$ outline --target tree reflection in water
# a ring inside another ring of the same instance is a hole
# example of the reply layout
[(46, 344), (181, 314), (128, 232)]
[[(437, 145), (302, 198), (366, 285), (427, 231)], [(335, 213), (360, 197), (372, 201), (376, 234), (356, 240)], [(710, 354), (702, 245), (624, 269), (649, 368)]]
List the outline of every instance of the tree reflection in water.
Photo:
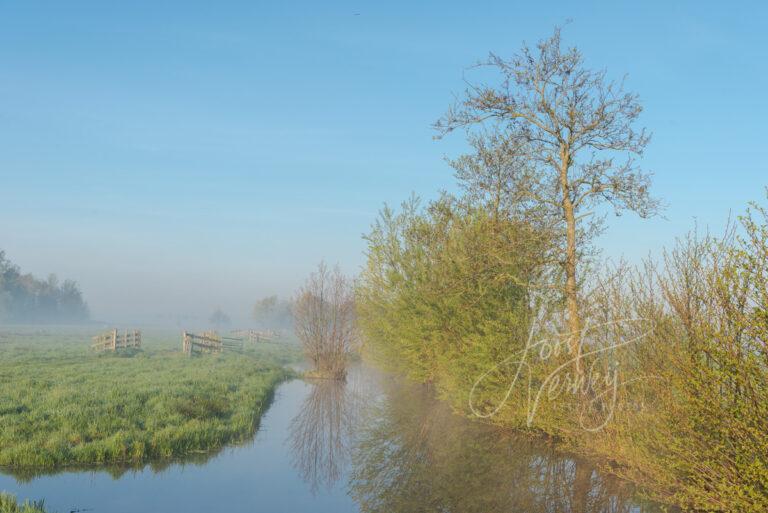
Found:
[(522, 439), (501, 433), (497, 428), (468, 420), (451, 412), (450, 408), (435, 399), (430, 387), (408, 384), (400, 380), (381, 378), (378, 385), (366, 390), (352, 381), (347, 384), (331, 381), (316, 382), (291, 428), (290, 442), (296, 467), (315, 492), (322, 486), (332, 487), (345, 475), (350, 460), (349, 492), (365, 513), (416, 513), (423, 512), (456, 513), (643, 513), (661, 510), (634, 499), (632, 487), (621, 481), (599, 473), (589, 464), (556, 451), (541, 441)]
[(299, 412), (290, 424), (289, 441), (294, 466), (315, 494), (321, 487), (331, 488), (338, 482), (349, 465), (354, 429), (359, 423), (359, 416), (366, 399), (366, 389), (371, 381), (361, 379), (362, 375), (359, 366), (349, 370), (346, 380), (315, 379), (311, 381), (312, 387)]

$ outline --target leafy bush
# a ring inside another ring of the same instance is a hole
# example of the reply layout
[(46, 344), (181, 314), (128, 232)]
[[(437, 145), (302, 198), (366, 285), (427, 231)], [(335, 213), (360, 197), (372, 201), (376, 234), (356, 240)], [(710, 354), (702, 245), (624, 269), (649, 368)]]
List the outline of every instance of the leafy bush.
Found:
[(633, 469), (627, 473), (673, 501), (695, 509), (752, 512), (768, 511), (768, 326), (765, 315), (768, 310), (768, 216), (763, 208), (755, 206), (757, 217), (750, 213), (742, 219), (741, 231), (732, 230), (722, 239), (690, 236), (666, 255), (662, 267), (651, 269), (644, 278), (637, 273), (632, 285), (633, 295), (623, 298), (637, 314), (652, 319), (657, 329), (630, 356), (637, 362), (636, 377), (657, 377), (640, 388), (627, 390), (633, 394), (643, 389), (643, 409), (622, 411), (625, 429), (614, 426), (614, 436), (625, 449), (625, 458)]
[[(481, 373), (523, 346), (529, 324), (528, 285), (537, 271), (536, 260), (541, 244), (528, 225), (497, 216), (485, 208), (472, 208), (445, 197), (421, 212), (416, 201), (405, 204), (402, 213), (396, 214), (386, 208), (369, 235), (368, 265), (361, 278), (357, 293), (358, 313), (367, 344), (366, 350), (381, 361), (405, 363), (403, 368), (413, 377), (421, 381), (435, 382), (457, 403), (465, 404), (474, 381)], [(503, 379), (496, 382), (497, 387), (504, 387)]]

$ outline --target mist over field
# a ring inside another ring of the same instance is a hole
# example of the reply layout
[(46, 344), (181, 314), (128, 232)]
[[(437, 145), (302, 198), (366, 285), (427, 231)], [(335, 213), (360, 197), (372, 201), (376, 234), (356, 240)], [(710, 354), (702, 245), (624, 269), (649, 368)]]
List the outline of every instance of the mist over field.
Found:
[[(0, 251), (0, 322), (7, 325), (116, 324), (124, 325), (131, 324), (169, 328), (188, 327), (207, 327), (212, 324), (211, 317), (217, 311), (226, 314), (228, 327), (244, 327), (256, 324), (290, 326), (284, 318), (286, 306), (293, 294), (288, 282), (272, 285), (270, 281), (256, 282), (233, 278), (231, 283), (221, 281), (220, 276), (205, 278), (202, 272), (188, 279), (168, 271), (162, 274), (142, 273), (140, 279), (130, 279), (130, 273), (101, 284), (96, 279), (87, 298), (77, 281), (51, 273), (40, 277), (19, 266)], [(259, 302), (271, 299), (283, 308), (278, 312), (260, 312)], [(253, 290), (282, 290), (284, 295), (267, 293), (255, 296)]]
[[(321, 231), (303, 241), (271, 233), (275, 228), (268, 228), (246, 240), (209, 228), (195, 235), (180, 233), (171, 226), (159, 239), (151, 240), (141, 227), (124, 231), (122, 237), (103, 235), (80, 237), (78, 229), (48, 235), (33, 245), (21, 246), (14, 244), (19, 233), (12, 233), (6, 238), (7, 258), (25, 274), (29, 273), (45, 281), (52, 272), (62, 280), (72, 280), (77, 283), (89, 308), (91, 320), (109, 323), (137, 323), (175, 327), (185, 324), (204, 325), (213, 311), (218, 307), (230, 316), (233, 324), (245, 325), (251, 322), (254, 303), (262, 297), (275, 295), (288, 300), (313, 267), (322, 259), (335, 254), (341, 247), (361, 245), (360, 235), (365, 227), (365, 216), (358, 215), (360, 225), (347, 242), (336, 244), (332, 237), (323, 237)], [(349, 272), (355, 272), (363, 260), (358, 254), (340, 261)], [(168, 221), (163, 218), (157, 218), (154, 228)], [(25, 234), (26, 239), (41, 235)], [(210, 242), (199, 242), (210, 235)], [(18, 249), (14, 255), (10, 248)]]
[[(668, 206), (663, 217), (643, 222), (631, 215), (613, 219), (601, 242), (607, 256), (635, 261), (688, 230), (693, 221), (720, 231), (729, 212), (757, 197), (765, 170), (758, 166), (761, 128), (768, 107), (760, 94), (767, 82), (760, 69), (738, 63), (759, 60), (766, 46), (756, 16), (717, 12), (710, 6), (694, 14), (661, 19), (652, 11), (618, 4), (588, 13), (575, 13), (572, 4), (526, 14), (511, 13), (511, 4), (498, 3), (495, 17), (467, 5), (369, 6), (365, 10), (343, 2), (335, 6), (303, 5), (307, 17), (297, 17), (289, 6), (238, 5), (232, 8), (125, 5), (118, 7), (86, 2), (78, 9), (55, 3), (42, 7), (17, 3), (0, 9), (0, 58), (3, 63), (0, 138), (0, 248), (25, 271), (43, 279), (51, 273), (79, 282), (94, 319), (152, 322), (160, 316), (206, 316), (218, 305), (237, 320), (245, 320), (255, 298), (271, 294), (290, 295), (319, 260), (338, 262), (348, 274), (360, 271), (365, 245), (361, 238), (384, 203), (396, 206), (413, 192), (428, 200), (457, 186), (445, 159), (468, 150), (461, 136), (436, 142), (431, 125), (472, 75), (466, 68), (492, 51), (509, 55), (522, 40), (537, 41), (543, 29), (573, 17), (567, 33), (613, 79), (627, 74), (627, 85), (640, 92), (645, 106), (642, 121), (655, 136), (643, 160)], [(737, 118), (741, 136), (721, 145), (723, 129)], [(633, 19), (616, 38), (611, 19)], [(473, 28), (458, 38), (457, 19)]]

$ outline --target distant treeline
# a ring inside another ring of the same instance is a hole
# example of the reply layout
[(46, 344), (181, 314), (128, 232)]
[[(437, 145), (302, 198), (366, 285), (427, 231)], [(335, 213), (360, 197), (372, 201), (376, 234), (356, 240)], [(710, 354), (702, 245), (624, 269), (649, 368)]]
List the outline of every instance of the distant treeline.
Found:
[(72, 323), (88, 320), (90, 314), (76, 281), (66, 280), (60, 283), (57, 277), (52, 273), (46, 280), (41, 280), (30, 274), (22, 274), (20, 268), (7, 259), (4, 251), (0, 250), (0, 322), (13, 323)]
[(291, 329), (293, 325), (293, 318), (292, 314), (293, 304), (291, 300), (280, 299), (275, 295), (271, 295), (258, 300), (254, 305), (252, 315), (254, 320), (257, 321), (260, 327), (273, 330), (278, 330)]

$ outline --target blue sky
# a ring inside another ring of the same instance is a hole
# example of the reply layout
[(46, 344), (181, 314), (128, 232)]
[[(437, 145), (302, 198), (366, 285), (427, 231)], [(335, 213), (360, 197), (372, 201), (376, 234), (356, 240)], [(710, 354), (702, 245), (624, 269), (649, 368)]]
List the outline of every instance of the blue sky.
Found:
[(768, 10), (763, 2), (404, 2), (80, 2), (0, 1), (0, 247), (24, 269), (42, 275), (52, 272), (80, 281), (96, 318), (114, 320), (189, 312), (203, 316), (219, 305), (236, 317), (244, 316), (255, 298), (272, 293), (288, 295), (322, 257), (354, 273), (363, 262), (363, 234), (384, 202), (397, 203), (413, 191), (428, 198), (454, 184), (444, 157), (457, 155), (466, 148), (461, 133), (436, 142), (430, 127), (462, 89), (462, 70), (491, 51), (505, 55), (550, 34), (553, 26), (569, 20), (563, 38), (581, 49), (591, 67), (605, 68), (614, 79), (627, 74), (627, 87), (639, 93), (646, 108), (641, 122), (655, 134), (643, 162), (655, 175), (655, 191), (669, 205), (662, 220), (640, 221), (629, 214), (612, 221), (601, 242), (608, 256), (635, 259), (670, 243), (696, 223), (719, 230), (730, 211), (740, 212), (748, 200), (762, 199), (768, 180), (764, 120), (768, 119), (768, 37), (764, 28)]

